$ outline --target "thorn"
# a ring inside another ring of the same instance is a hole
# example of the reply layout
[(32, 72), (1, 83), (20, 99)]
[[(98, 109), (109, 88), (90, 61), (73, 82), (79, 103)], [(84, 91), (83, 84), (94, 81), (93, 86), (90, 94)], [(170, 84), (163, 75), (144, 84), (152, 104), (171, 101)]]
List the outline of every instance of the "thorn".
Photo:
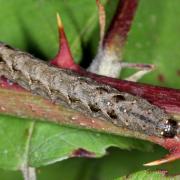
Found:
[(144, 166), (152, 166), (159, 165), (170, 162), (180, 159), (180, 136), (179, 134), (173, 138), (163, 138), (151, 137), (151, 141), (157, 144), (158, 144), (168, 150), (169, 150), (170, 154), (168, 154), (164, 157), (161, 159), (157, 160), (144, 164)]
[(155, 66), (151, 64), (141, 64), (131, 63), (123, 62), (121, 63), (122, 67), (122, 68), (126, 68), (124, 67), (129, 68), (137, 69), (140, 70), (127, 78), (124, 80), (136, 82), (139, 80), (145, 75), (149, 73), (155, 69)]
[(61, 18), (58, 12), (56, 15), (57, 20), (58, 30), (59, 30), (62, 29), (60, 30), (64, 29), (63, 26)]
[(135, 82), (139, 81), (142, 77), (145, 77), (143, 76), (151, 72), (153, 70), (149, 70), (145, 69), (146, 70), (140, 70), (127, 78), (125, 78), (125, 80)]
[(173, 161), (180, 159), (180, 149), (179, 142), (180, 144), (179, 138), (178, 136), (173, 139), (167, 139), (162, 143), (164, 144), (160, 143), (156, 143), (158, 144), (164, 147), (164, 148), (169, 150), (170, 152), (170, 154), (166, 155), (164, 158), (154, 161), (144, 164), (144, 166), (152, 166), (159, 165)]
[(164, 159), (160, 160), (153, 161), (142, 165), (147, 166), (153, 166), (160, 165), (169, 161), (165, 161)]
[(172, 154), (168, 155), (164, 158), (154, 161), (144, 164), (144, 166), (154, 166), (159, 165), (170, 162), (176, 160), (180, 158), (180, 154), (178, 153), (176, 154)]
[(59, 36), (59, 49), (58, 53), (54, 59), (49, 63), (58, 67), (70, 69), (77, 70), (79, 69), (79, 66), (75, 64), (75, 63), (70, 50), (68, 41), (66, 37), (66, 35), (64, 31), (64, 26), (63, 26), (61, 18), (59, 14), (57, 12), (57, 21)]
[(142, 70), (154, 70), (156, 68), (155, 65), (151, 64), (147, 64), (133, 63), (125, 62), (121, 62), (122, 69), (123, 68), (130, 68)]
[(100, 33), (100, 38), (99, 47), (101, 48), (103, 43), (105, 32), (106, 19), (106, 15), (105, 10), (103, 4), (99, 1), (101, 0), (96, 0), (97, 8), (98, 6), (99, 19)]

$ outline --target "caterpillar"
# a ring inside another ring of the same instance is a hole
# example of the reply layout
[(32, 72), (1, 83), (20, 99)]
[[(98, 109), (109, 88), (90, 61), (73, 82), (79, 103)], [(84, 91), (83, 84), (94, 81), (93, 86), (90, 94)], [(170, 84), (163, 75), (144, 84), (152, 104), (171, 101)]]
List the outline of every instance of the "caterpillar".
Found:
[(147, 135), (172, 138), (178, 134), (178, 123), (157, 106), (151, 104), (146, 100), (140, 97), (132, 95), (128, 93), (120, 91), (108, 85), (99, 83), (90, 78), (79, 75), (78, 73), (71, 70), (49, 66), (46, 62), (36, 58), (29, 54), (13, 48), (3, 43), (0, 43), (0, 76), (3, 76), (12, 81), (17, 83), (21, 86), (35, 94), (39, 95), (54, 102), (54, 103), (63, 105), (69, 108), (74, 109), (88, 115), (88, 116), (101, 118), (111, 122), (116, 126), (143, 133)]

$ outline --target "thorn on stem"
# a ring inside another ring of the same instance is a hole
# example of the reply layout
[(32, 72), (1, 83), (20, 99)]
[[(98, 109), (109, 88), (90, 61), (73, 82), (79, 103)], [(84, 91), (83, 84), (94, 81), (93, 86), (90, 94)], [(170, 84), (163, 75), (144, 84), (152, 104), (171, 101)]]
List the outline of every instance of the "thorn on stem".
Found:
[(68, 41), (66, 37), (66, 35), (64, 31), (64, 26), (63, 26), (61, 18), (59, 14), (57, 12), (57, 21), (59, 36), (59, 49), (58, 53), (54, 59), (49, 63), (58, 67), (71, 69), (74, 70), (78, 70), (79, 68), (79, 66), (75, 64), (74, 60), (72, 56), (72, 54), (70, 50)]
[(122, 63), (122, 68), (126, 68), (125, 67), (129, 68), (138, 69), (138, 71), (127, 78), (124, 80), (136, 82), (141, 79), (145, 75), (149, 73), (155, 69), (155, 66), (152, 64), (142, 64), (132, 63), (122, 62), (121, 65)]
[(103, 4), (99, 1), (101, 0), (96, 0), (97, 8), (98, 6), (99, 20), (100, 33), (100, 37), (99, 48), (103, 47), (102, 46), (103, 41), (105, 33), (106, 18), (106, 15), (105, 10)]
[(171, 153), (173, 154), (165, 155), (167, 156), (161, 159), (157, 160), (144, 164), (144, 166), (154, 166), (159, 165), (170, 162), (176, 160), (180, 158), (180, 153)]

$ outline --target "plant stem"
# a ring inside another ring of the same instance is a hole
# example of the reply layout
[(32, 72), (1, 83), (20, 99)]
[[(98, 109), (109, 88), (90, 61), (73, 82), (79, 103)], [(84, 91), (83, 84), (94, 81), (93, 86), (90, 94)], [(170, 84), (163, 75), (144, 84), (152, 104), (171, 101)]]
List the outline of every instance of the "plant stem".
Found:
[(21, 168), (21, 170), (24, 180), (36, 180), (36, 172), (35, 168), (30, 167), (26, 166), (24, 166), (22, 170)]

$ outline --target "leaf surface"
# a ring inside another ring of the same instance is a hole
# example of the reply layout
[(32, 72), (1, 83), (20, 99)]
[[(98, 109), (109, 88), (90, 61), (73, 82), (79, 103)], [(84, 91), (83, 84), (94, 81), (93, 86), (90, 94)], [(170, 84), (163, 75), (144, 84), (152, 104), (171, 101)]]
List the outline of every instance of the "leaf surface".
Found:
[[(156, 67), (155, 71), (145, 76), (141, 81), (142, 82), (156, 85), (169, 87), (176, 88), (180, 88), (180, 62), (179, 64), (180, 52), (179, 50), (180, 46), (180, 41), (178, 41), (180, 24), (177, 20), (177, 16), (180, 12), (180, 8), (178, 7), (179, 1), (177, 0), (170, 1), (166, 0), (160, 0), (158, 1), (154, 0), (148, 1), (142, 0), (139, 5), (137, 11), (128, 39), (124, 52), (124, 59), (130, 62), (134, 62), (154, 64)], [(125, 70), (122, 76), (126, 76), (132, 71)]]

